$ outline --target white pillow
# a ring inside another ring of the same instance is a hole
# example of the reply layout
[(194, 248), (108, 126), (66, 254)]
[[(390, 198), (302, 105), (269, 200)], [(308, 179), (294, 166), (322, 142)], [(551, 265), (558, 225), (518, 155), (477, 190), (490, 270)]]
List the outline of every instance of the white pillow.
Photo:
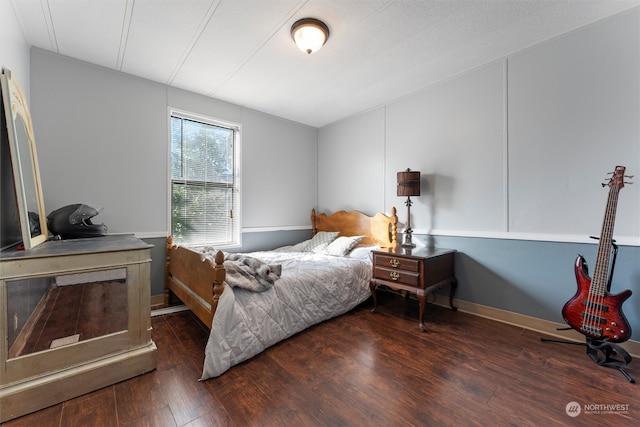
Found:
[(336, 239), (340, 232), (333, 232), (319, 231), (311, 240), (306, 247), (306, 251), (310, 251), (316, 253), (322, 253), (329, 244)]
[(337, 238), (328, 245), (324, 251), (324, 253), (328, 255), (339, 256), (346, 256), (365, 236), (354, 236), (350, 237), (342, 236)]
[(380, 249), (380, 247), (376, 245), (368, 245), (364, 246), (359, 246), (355, 248), (346, 256), (350, 258), (365, 260), (372, 260), (372, 256), (371, 251)]

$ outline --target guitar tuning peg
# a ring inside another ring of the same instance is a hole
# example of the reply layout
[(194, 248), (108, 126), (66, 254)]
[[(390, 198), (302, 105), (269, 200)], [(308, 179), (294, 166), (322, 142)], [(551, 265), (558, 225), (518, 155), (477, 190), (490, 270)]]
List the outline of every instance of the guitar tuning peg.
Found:
[(634, 178), (634, 175), (624, 175), (625, 178), (629, 178), (630, 179)]

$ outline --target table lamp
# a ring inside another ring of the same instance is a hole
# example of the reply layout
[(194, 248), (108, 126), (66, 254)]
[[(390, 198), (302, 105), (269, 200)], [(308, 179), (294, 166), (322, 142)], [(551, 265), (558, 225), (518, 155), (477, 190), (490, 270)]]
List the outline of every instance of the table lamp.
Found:
[(420, 179), (421, 173), (418, 171), (411, 171), (409, 168), (405, 171), (397, 173), (397, 196), (401, 197), (408, 196), (405, 204), (407, 207), (407, 225), (404, 234), (404, 242), (401, 246), (405, 248), (413, 248), (416, 246), (412, 241), (412, 235), (410, 209), (412, 202), (410, 198), (412, 196), (420, 196)]

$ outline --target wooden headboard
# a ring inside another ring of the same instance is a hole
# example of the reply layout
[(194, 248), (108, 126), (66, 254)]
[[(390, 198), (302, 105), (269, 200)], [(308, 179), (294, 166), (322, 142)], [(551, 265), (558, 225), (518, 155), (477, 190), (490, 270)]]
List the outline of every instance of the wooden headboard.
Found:
[(341, 236), (366, 236), (360, 243), (367, 245), (377, 245), (383, 247), (392, 247), (397, 245), (397, 226), (398, 220), (396, 208), (392, 207), (390, 216), (379, 213), (371, 217), (359, 211), (340, 211), (331, 215), (327, 215), (323, 213), (319, 214), (313, 209), (311, 214), (312, 230), (313, 236), (319, 231), (339, 231)]

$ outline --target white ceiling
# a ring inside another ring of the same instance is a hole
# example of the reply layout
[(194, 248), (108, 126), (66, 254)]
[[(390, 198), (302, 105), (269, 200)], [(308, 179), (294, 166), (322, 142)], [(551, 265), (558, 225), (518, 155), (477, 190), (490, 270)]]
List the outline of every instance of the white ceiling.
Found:
[[(152, 0), (11, 0), (28, 42), (40, 48), (317, 127), (371, 109), (448, 78), (593, 22), (639, 5), (639, 0)], [(297, 49), (290, 36), (291, 24), (304, 16), (323, 20), (331, 30), (330, 39), (322, 50), (309, 56)]]

